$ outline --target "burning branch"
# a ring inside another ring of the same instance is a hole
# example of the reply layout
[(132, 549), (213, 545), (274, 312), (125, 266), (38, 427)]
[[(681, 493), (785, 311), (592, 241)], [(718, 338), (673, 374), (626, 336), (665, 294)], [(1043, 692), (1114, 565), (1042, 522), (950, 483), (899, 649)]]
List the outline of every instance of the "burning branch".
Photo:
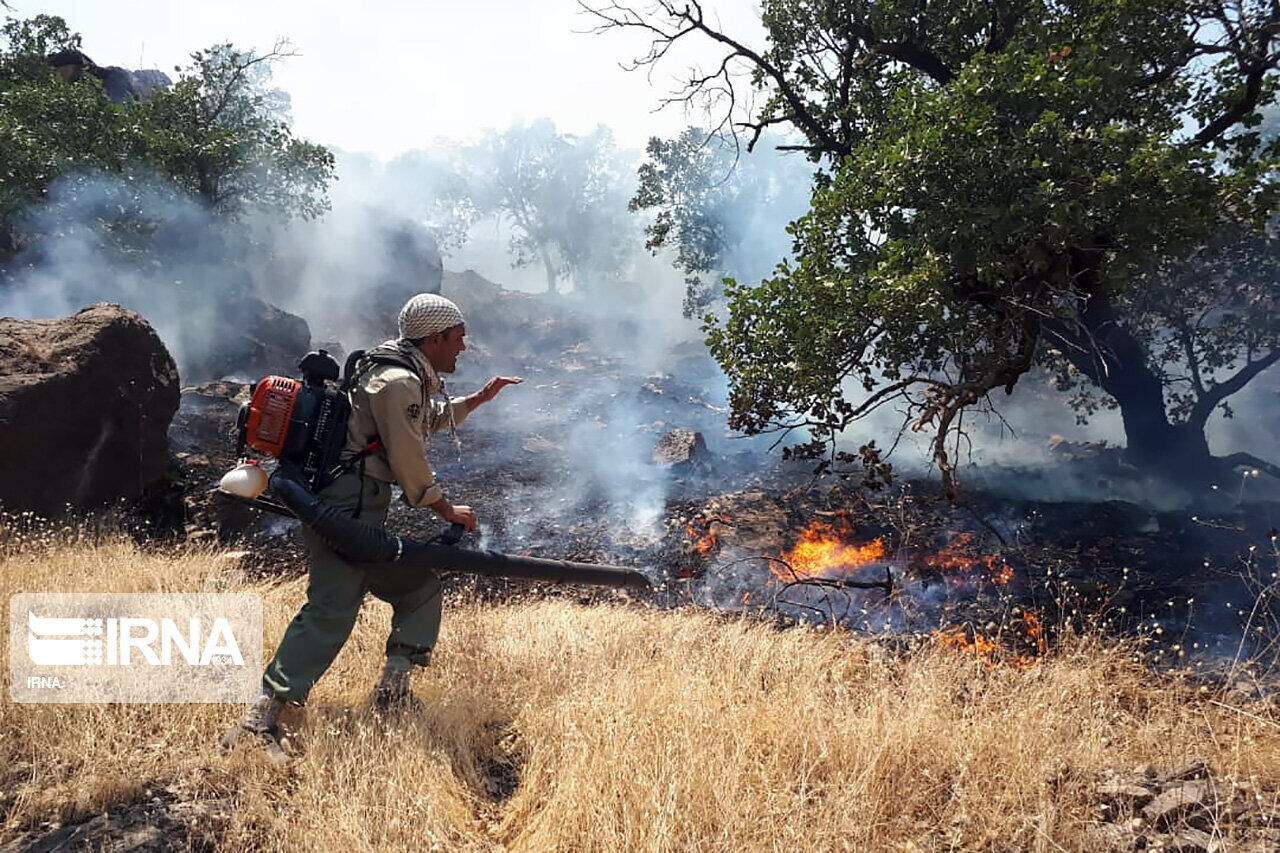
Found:
[(775, 594), (775, 598), (779, 597), (789, 589), (796, 587), (820, 587), (840, 589), (884, 589), (887, 595), (892, 593), (894, 585), (890, 569), (886, 565), (885, 572), (885, 579), (881, 581), (857, 581), (845, 578), (830, 579), (816, 578), (800, 578), (783, 584)]

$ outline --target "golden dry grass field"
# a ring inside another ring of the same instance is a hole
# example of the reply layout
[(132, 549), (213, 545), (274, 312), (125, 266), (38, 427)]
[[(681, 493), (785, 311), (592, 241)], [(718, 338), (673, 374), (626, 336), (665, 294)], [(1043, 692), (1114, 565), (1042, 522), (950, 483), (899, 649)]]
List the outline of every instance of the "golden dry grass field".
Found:
[[(458, 600), (448, 604), (441, 643), (431, 667), (414, 676), (421, 711), (383, 719), (369, 707), (368, 691), (377, 674), (390, 609), (370, 598), (350, 641), (304, 710), (285, 716), (296, 761), (278, 770), (251, 749), (224, 758), (216, 743), (243, 709), (217, 705), (17, 705), (6, 696), (0, 708), (0, 848), (166, 790), (192, 802), (217, 802), (221, 817), (206, 835), (174, 840), (228, 850), (813, 851), (1084, 851), (1087, 831), (1099, 821), (1094, 791), (1101, 773), (1149, 764), (1158, 770), (1203, 756), (1222, 785), (1236, 783), (1270, 809), (1280, 785), (1280, 730), (1269, 704), (1234, 702), (1173, 676), (1157, 676), (1131, 663), (1126, 649), (1088, 637), (1065, 640), (1031, 670), (992, 666), (941, 647), (900, 654), (845, 634), (773, 626), (691, 610), (667, 612), (632, 605), (584, 606), (552, 598), (483, 606)], [(12, 548), (0, 561), (4, 597), (17, 592), (253, 591), (263, 595), (268, 655), (303, 598), (303, 579), (275, 583), (241, 580), (215, 552), (147, 553), (121, 541)], [(1232, 835), (1225, 823), (1210, 832)]]

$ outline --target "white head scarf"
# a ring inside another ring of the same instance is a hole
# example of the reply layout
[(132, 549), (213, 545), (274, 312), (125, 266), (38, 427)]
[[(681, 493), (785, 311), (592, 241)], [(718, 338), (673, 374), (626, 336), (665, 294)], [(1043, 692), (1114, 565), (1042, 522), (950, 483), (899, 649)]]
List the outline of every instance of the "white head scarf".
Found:
[(408, 300), (401, 310), (398, 319), (398, 331), (402, 339), (416, 340), (445, 330), (465, 322), (463, 314), (456, 304), (450, 300), (437, 294), (422, 293), (414, 296)]

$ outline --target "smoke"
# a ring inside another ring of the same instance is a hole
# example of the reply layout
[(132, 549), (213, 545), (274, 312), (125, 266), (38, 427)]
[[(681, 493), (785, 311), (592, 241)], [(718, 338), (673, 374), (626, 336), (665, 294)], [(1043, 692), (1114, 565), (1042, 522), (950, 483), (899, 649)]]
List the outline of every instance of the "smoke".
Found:
[(1, 271), (5, 285), (0, 290), (0, 314), (24, 318), (49, 318), (69, 315), (92, 303), (110, 301), (139, 312), (150, 321), (180, 366), (201, 360), (215, 348), (220, 306), (229, 294), (247, 294), (251, 285), (242, 268), (226, 263), (246, 238), (164, 181), (144, 175), (118, 176), (79, 174), (64, 178), (51, 186), (46, 204), (30, 207), (19, 229), (34, 238), (27, 249)]
[[(971, 409), (962, 420), (964, 435), (948, 443), (948, 456), (959, 465), (958, 474), (962, 487), (985, 490), (1012, 499), (1057, 502), (1127, 501), (1165, 512), (1194, 506), (1201, 496), (1170, 484), (1168, 480), (1130, 466), (1122, 459), (1126, 438), (1119, 410), (1103, 408), (1081, 424), (1065, 396), (1051, 388), (1047, 374), (1035, 369), (1022, 378), (1011, 395), (992, 394), (992, 410)], [(1230, 400), (1234, 416), (1213, 415), (1205, 429), (1211, 451), (1219, 456), (1242, 451), (1275, 461), (1275, 423), (1280, 422), (1280, 372), (1265, 373)], [(882, 451), (893, 448), (887, 458), (898, 476), (937, 478), (930, 431), (913, 431), (904, 406), (885, 405), (854, 425), (838, 437), (837, 448), (851, 453), (873, 439)], [(1273, 500), (1277, 487), (1265, 478), (1247, 477), (1225, 480), (1217, 485), (1224, 500)], [(861, 386), (851, 382), (845, 390), (850, 400), (863, 393)]]
[[(63, 317), (95, 301), (114, 301), (140, 312), (153, 324), (187, 376), (190, 365), (211, 364), (228, 340), (227, 305), (257, 296), (305, 319), (313, 342), (337, 342), (345, 351), (367, 347), (391, 333), (399, 305), (413, 292), (438, 289), (475, 308), (472, 353), (464, 354), (454, 393), (470, 392), (495, 371), (531, 371), (530, 382), (483, 411), (486, 427), (510, 434), (512, 446), (549, 444), (573, 481), (520, 485), (510, 489), (512, 504), (531, 507), (521, 523), (530, 530), (607, 507), (615, 507), (620, 524), (652, 534), (671, 491), (671, 475), (649, 459), (654, 443), (667, 428), (700, 429), (714, 455), (758, 458), (761, 468), (777, 464), (766, 452), (775, 436), (746, 440), (731, 436), (726, 426), (727, 380), (706, 354), (699, 322), (682, 316), (685, 280), (667, 249), (656, 257), (643, 249), (643, 216), (630, 216), (630, 252), (616, 274), (576, 282), (562, 298), (545, 297), (546, 277), (538, 265), (512, 268), (510, 225), (496, 219), (477, 221), (459, 200), (459, 161), (467, 145), (439, 140), (387, 164), (357, 153), (341, 152), (330, 214), (311, 222), (281, 222), (258, 215), (236, 225), (217, 218), (165, 182), (154, 178), (75, 175), (54, 185), (45, 204), (32, 207), (21, 230), (37, 238), (3, 272), (0, 313), (21, 317)], [(1117, 413), (1103, 410), (1085, 427), (1042, 375), (1029, 374), (1010, 396), (996, 400), (1000, 416), (971, 413), (957, 455), (965, 482), (1028, 498), (1060, 500), (1137, 500), (1168, 508), (1186, 500), (1096, 461), (1096, 444), (1124, 445)], [(748, 283), (766, 277), (792, 249), (785, 226), (806, 210), (812, 171), (805, 159), (762, 146), (737, 164), (756, 201), (725, 208), (724, 231), (738, 236), (723, 259), (727, 271)], [(1244, 450), (1265, 457), (1272, 452), (1280, 398), (1280, 376), (1271, 370), (1232, 400), (1237, 415), (1210, 421), (1210, 445), (1218, 452)], [(840, 443), (848, 451), (874, 439), (904, 476), (932, 473), (927, 433), (902, 432), (903, 413), (888, 406), (849, 430)], [(640, 152), (620, 152), (633, 182)], [(486, 290), (487, 281), (518, 292), (504, 296)], [(734, 488), (731, 472), (707, 487)], [(634, 185), (629, 184), (614, 194), (625, 202)], [(458, 274), (473, 269), (480, 279)]]
[[(237, 224), (220, 219), (161, 179), (77, 174), (54, 185), (45, 204), (32, 207), (21, 227), (30, 247), (5, 268), (0, 313), (26, 318), (66, 316), (95, 301), (114, 301), (139, 312), (151, 322), (190, 382), (196, 365), (214, 364), (227, 343), (229, 307), (257, 296), (306, 320), (313, 342), (338, 342), (345, 351), (370, 346), (394, 328), (395, 311), (410, 293), (440, 287), (440, 268), (430, 269), (442, 223), (428, 215), (439, 209), (433, 196), (449, 192), (448, 145), (384, 165), (360, 155), (342, 154), (329, 215), (312, 222), (280, 222), (256, 214)], [(471, 226), (467, 242), (446, 258), (449, 270), (472, 269), (502, 286), (523, 285), (517, 294), (486, 293), (482, 282), (450, 273), (444, 287), (468, 287), (452, 296), (478, 305), (472, 348), (451, 385), (454, 393), (467, 393), (498, 370), (529, 372), (529, 383), (484, 410), (485, 428), (510, 436), (487, 462), (510, 465), (549, 444), (551, 480), (515, 486), (507, 493), (513, 507), (528, 505), (517, 524), (533, 531), (595, 515), (653, 541), (659, 537), (672, 475), (651, 460), (654, 444), (667, 428), (703, 429), (714, 452), (727, 451), (724, 423), (725, 380), (704, 352), (698, 323), (682, 316), (683, 279), (666, 258), (644, 252), (636, 218), (633, 249), (623, 270), (609, 280), (586, 282), (563, 298), (546, 298), (536, 274), (521, 280), (507, 253), (510, 231), (489, 221)], [(398, 258), (387, 248), (408, 230), (418, 252)], [(245, 378), (253, 367), (227, 367), (231, 378)], [(450, 455), (441, 441), (432, 443), (433, 459)]]

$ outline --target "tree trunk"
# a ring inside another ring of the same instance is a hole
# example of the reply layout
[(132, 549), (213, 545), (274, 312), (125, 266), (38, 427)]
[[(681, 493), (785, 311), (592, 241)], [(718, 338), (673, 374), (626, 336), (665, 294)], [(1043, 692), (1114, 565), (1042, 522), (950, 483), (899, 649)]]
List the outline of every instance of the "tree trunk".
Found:
[(11, 223), (7, 222), (0, 222), (0, 261), (7, 261), (12, 259), (17, 253), (17, 246), (14, 237)]
[[(1115, 400), (1119, 407), (1126, 439), (1125, 459), (1140, 469), (1181, 484), (1196, 488), (1207, 487), (1218, 469), (1212, 456), (1202, 427), (1194, 423), (1170, 423), (1166, 413), (1162, 382), (1142, 360), (1130, 357), (1104, 356), (1088, 351), (1071, 356), (1072, 363)], [(1138, 350), (1138, 344), (1124, 329), (1114, 327), (1105, 333), (1105, 345), (1131, 344)], [(1091, 329), (1096, 339), (1100, 339), (1100, 331)]]
[(1064, 344), (1063, 352), (1071, 363), (1118, 403), (1126, 437), (1126, 459), (1140, 469), (1189, 487), (1206, 488), (1220, 468), (1210, 453), (1202, 423), (1171, 423), (1167, 415), (1162, 381), (1149, 367), (1143, 346), (1122, 324), (1108, 292), (1098, 280), (1092, 258), (1078, 259), (1072, 265), (1081, 271), (1079, 278), (1089, 293), (1075, 325), (1055, 321), (1045, 324), (1046, 331)]
[(557, 294), (557, 276), (555, 268), (551, 260), (549, 251), (544, 244), (540, 249), (543, 262), (547, 277), (548, 285), (548, 293)]

